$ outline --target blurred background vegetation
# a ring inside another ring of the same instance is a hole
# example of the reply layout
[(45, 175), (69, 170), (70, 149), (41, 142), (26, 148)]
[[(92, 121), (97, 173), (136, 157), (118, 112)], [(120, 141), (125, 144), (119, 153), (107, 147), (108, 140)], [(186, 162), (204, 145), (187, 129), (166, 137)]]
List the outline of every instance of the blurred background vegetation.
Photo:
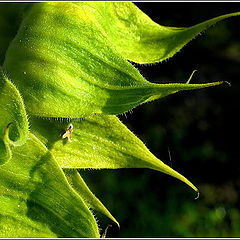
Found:
[[(220, 81), (229, 81), (232, 86), (220, 86), (212, 88), (178, 93), (160, 100), (143, 105), (134, 109), (132, 113), (128, 113), (119, 117), (147, 146), (156, 156), (192, 181), (200, 190), (200, 199), (194, 200), (196, 195), (191, 189), (181, 182), (173, 178), (155, 171), (146, 169), (92, 170), (80, 170), (82, 175), (94, 193), (99, 197), (121, 224), (120, 230), (115, 226), (109, 228), (107, 237), (240, 237), (240, 177), (239, 149), (238, 138), (240, 81), (240, 17), (235, 17), (219, 23), (191, 42), (172, 58), (162, 63), (150, 65), (135, 65), (139, 70), (149, 81), (161, 83), (174, 82), (185, 82), (195, 68), (199, 71), (192, 78), (192, 83)], [(162, 25), (181, 27), (187, 27), (216, 16), (223, 14), (240, 11), (240, 3), (227, 2), (223, 3), (217, 2), (209, 3), (183, 2), (179, 3), (175, 2), (139, 2), (135, 4), (155, 21)], [(5, 11), (1, 2), (0, 15), (0, 62), (4, 59), (4, 50), (13, 37), (18, 26), (19, 20), (15, 13), (16, 7), (9, 8), (10, 13)], [(109, 219), (95, 212), (103, 231), (108, 224), (112, 224)], [(5, 16), (9, 17), (8, 22), (14, 22), (7, 26)]]
[[(231, 87), (223, 86), (189, 92), (178, 93), (160, 100), (137, 107), (130, 113), (120, 118), (147, 146), (155, 155), (191, 180), (200, 190), (200, 198), (194, 201), (195, 193), (181, 182), (166, 175), (151, 170), (140, 169), (102, 170), (80, 171), (95, 194), (99, 197), (121, 224), (121, 230), (114, 226), (108, 230), (107, 237), (240, 237), (240, 190), (239, 135), (239, 131), (240, 61), (240, 17), (235, 17), (222, 22), (211, 28), (191, 42), (172, 58), (162, 63), (151, 65), (135, 65), (149, 81), (161, 83), (172, 82), (185, 82), (194, 69), (198, 70), (192, 79), (192, 83), (220, 81), (227, 81), (231, 83)], [(190, 2), (154, 3), (140, 2), (135, 4), (154, 20), (160, 24), (168, 26), (187, 27), (216, 16), (223, 14), (240, 11), (240, 3), (198, 3)], [(100, 226), (103, 230), (111, 222), (96, 212)]]

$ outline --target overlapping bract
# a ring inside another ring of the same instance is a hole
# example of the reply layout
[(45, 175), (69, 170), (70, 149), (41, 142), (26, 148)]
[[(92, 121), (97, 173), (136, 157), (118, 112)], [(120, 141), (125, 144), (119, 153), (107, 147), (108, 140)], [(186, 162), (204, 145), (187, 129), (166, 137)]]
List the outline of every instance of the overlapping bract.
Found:
[(116, 116), (102, 115), (94, 115), (81, 120), (76, 120), (72, 122), (74, 129), (73, 140), (70, 143), (66, 138), (63, 142), (61, 135), (67, 127), (68, 123), (40, 119), (36, 117), (32, 119), (32, 131), (48, 148), (51, 152), (60, 166), (67, 169), (84, 169), (88, 168), (103, 169), (134, 168), (148, 168), (164, 172), (181, 180), (197, 191), (196, 187), (184, 177), (172, 169), (154, 156), (138, 138), (125, 126), (119, 120)]
[(94, 217), (82, 199), (68, 183), (62, 171), (48, 150), (34, 135), (30, 134), (28, 140), (24, 145), (13, 148), (12, 160), (0, 167), (0, 198), (1, 208), (0, 213), (1, 217), (0, 222), (0, 237), (6, 238), (7, 237), (13, 238), (32, 237), (38, 238), (45, 237), (99, 237), (98, 228)]
[[(81, 3), (77, 5), (73, 3), (41, 3), (33, 6), (31, 10), (26, 15), (16, 36), (8, 48), (4, 65), (6, 71), (22, 93), (29, 113), (37, 116), (75, 118), (85, 117), (93, 113), (118, 114), (125, 112), (145, 102), (167, 96), (178, 91), (196, 89), (220, 84), (220, 82), (205, 84), (154, 84), (145, 80), (134, 66), (129, 63), (122, 52), (113, 43), (115, 39), (108, 40), (116, 34), (108, 32), (108, 25), (114, 18), (108, 15), (110, 10), (106, 11), (106, 6), (115, 6), (115, 3)], [(139, 9), (133, 8), (131, 3), (120, 4), (122, 11), (130, 6), (133, 22), (126, 24), (125, 29), (131, 28), (135, 24), (134, 20), (140, 18), (145, 22), (145, 17)], [(171, 45), (180, 48), (182, 44), (178, 45), (178, 36)], [(140, 47), (145, 51), (146, 46), (153, 44), (150, 40)], [(118, 23), (115, 27), (116, 32), (124, 27)], [(160, 38), (160, 49), (167, 48)], [(120, 10), (111, 7), (113, 13)], [(167, 30), (158, 33), (161, 37)], [(202, 30), (197, 31), (193, 27), (195, 35)], [(119, 44), (124, 40), (119, 36)], [(133, 46), (126, 38), (129, 47)], [(99, 14), (104, 16), (98, 21)], [(172, 36), (166, 36), (171, 42)], [(175, 47), (172, 51), (178, 51)], [(186, 38), (185, 43), (190, 39)], [(142, 28), (146, 28), (143, 23)], [(190, 35), (186, 31), (186, 36)]]

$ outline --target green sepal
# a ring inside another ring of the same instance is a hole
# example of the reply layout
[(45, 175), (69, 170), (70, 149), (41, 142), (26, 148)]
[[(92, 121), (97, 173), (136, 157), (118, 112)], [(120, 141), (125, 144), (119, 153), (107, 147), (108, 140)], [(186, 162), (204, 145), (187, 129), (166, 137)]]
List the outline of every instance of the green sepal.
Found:
[(85, 182), (76, 169), (64, 169), (64, 172), (67, 178), (69, 183), (72, 187), (83, 199), (88, 206), (88, 207), (105, 215), (109, 218), (114, 222), (116, 223), (119, 228), (120, 228), (120, 226), (118, 222), (112, 215), (108, 210), (101, 202), (91, 191), (88, 187)]
[[(84, 7), (90, 12), (91, 12), (95, 20), (102, 29), (109, 41), (123, 57), (134, 62), (143, 64), (160, 62), (171, 57), (184, 47), (189, 42), (202, 32), (218, 22), (233, 16), (239, 16), (240, 12), (237, 12), (219, 16), (187, 28), (179, 27), (169, 27), (160, 25), (152, 20), (136, 6), (130, 2), (100, 2), (98, 3), (85, 3)], [(81, 7), (82, 7), (83, 3), (74, 3)]]
[(12, 153), (12, 159), (0, 167), (0, 237), (7, 238), (37, 238), (46, 237), (50, 238), (65, 237), (79, 238), (83, 237), (92, 238), (99, 237), (98, 227), (94, 217), (82, 199), (71, 187), (68, 183), (66, 178), (51, 154), (47, 149), (34, 135), (30, 134), (28, 140), (24, 145), (13, 148)]
[(7, 76), (3, 73), (0, 67), (0, 165), (8, 161), (11, 157), (11, 151), (10, 146), (17, 146), (21, 145), (25, 143), (28, 136), (28, 121), (23, 101), (16, 87), (8, 80)]
[(67, 130), (69, 125), (66, 121), (57, 121), (46, 119), (42, 119), (35, 117), (31, 117), (31, 128), (33, 132), (47, 147), (51, 152), (60, 166), (63, 168), (72, 169), (82, 169), (86, 168), (101, 169), (135, 168), (148, 168), (163, 172), (181, 180), (197, 191), (197, 189), (190, 181), (155, 157), (139, 139), (115, 116), (103, 115), (94, 115), (80, 120), (76, 120), (71, 123), (73, 126), (73, 130), (72, 137), (62, 139), (62, 137)]
[[(109, 17), (102, 8), (95, 11), (95, 4), (85, 3), (53, 3), (37, 3), (27, 12), (16, 36), (9, 46), (4, 64), (5, 70), (19, 89), (23, 95), (25, 103), (30, 114), (43, 117), (53, 117), (76, 118), (88, 116), (94, 113), (115, 114), (121, 114), (143, 103), (160, 98), (179, 91), (197, 89), (222, 84), (220, 82), (205, 84), (157, 84), (151, 83), (144, 79), (136, 68), (119, 53), (108, 38), (108, 32), (103, 32), (102, 25), (96, 17), (101, 13), (109, 22)], [(119, 39), (120, 44), (123, 39)]]

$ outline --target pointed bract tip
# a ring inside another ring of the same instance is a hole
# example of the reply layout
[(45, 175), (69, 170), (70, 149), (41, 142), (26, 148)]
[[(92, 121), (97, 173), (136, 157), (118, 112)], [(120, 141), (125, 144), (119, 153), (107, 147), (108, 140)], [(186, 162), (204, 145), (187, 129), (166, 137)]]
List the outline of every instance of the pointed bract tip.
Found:
[(118, 229), (120, 230), (120, 224), (117, 222)]
[(223, 81), (222, 84), (224, 84), (230, 87), (231, 87), (231, 83), (227, 81)]
[(193, 199), (197, 200), (200, 196), (200, 193), (197, 189), (197, 196)]
[[(111, 216), (108, 217), (118, 226), (119, 230), (120, 229), (120, 225), (118, 221), (110, 214)], [(112, 227), (112, 225), (109, 225), (109, 227)]]
[[(120, 225), (116, 219), (114, 219), (114, 223), (118, 226), (118, 229), (120, 229)], [(109, 225), (109, 227), (112, 227), (112, 225)], [(113, 220), (113, 219), (112, 218), (112, 220)]]

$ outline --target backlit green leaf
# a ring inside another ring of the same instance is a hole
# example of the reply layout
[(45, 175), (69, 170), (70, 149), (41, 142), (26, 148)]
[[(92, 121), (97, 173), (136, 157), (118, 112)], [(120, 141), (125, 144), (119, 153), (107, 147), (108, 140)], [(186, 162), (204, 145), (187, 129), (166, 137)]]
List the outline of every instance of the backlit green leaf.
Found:
[[(153, 63), (165, 60), (171, 57), (190, 41), (203, 31), (220, 21), (230, 17), (240, 15), (240, 12), (233, 13), (220, 16), (206, 21), (188, 28), (167, 27), (158, 24), (153, 21), (132, 3), (130, 2), (114, 2), (110, 3), (106, 2), (100, 2), (98, 3), (86, 3), (86, 7), (92, 14), (105, 33), (107, 38), (111, 43), (123, 57), (134, 62), (141, 63)], [(76, 3), (81, 7), (83, 3)]]
[(77, 120), (72, 122), (74, 129), (71, 140), (61, 138), (68, 128), (68, 124), (64, 122), (45, 120), (38, 118), (32, 118), (31, 121), (32, 130), (45, 144), (51, 152), (60, 166), (63, 168), (90, 168), (99, 169), (136, 168), (148, 168), (163, 172), (179, 179), (184, 182), (197, 191), (196, 187), (184, 177), (180, 174), (172, 169), (154, 156), (138, 138), (122, 124), (116, 116), (100, 115), (94, 115), (81, 120)]
[(3, 73), (1, 68), (0, 71), (0, 165), (5, 162), (11, 158), (11, 152), (10, 145), (16, 146), (24, 144), (27, 138), (28, 134), (28, 122), (27, 117), (22, 99), (18, 91), (14, 85), (9, 81), (7, 77)]
[(83, 179), (80, 175), (77, 170), (73, 169), (64, 169), (64, 172), (68, 180), (68, 181), (75, 191), (79, 193), (79, 194), (84, 200), (88, 207), (101, 213), (107, 216), (108, 217), (118, 225), (118, 227), (120, 227), (119, 223), (117, 221), (107, 209), (101, 202), (91, 191), (86, 184)]
[[(125, 112), (145, 102), (157, 99), (182, 90), (188, 90), (217, 85), (222, 82), (203, 84), (156, 84), (148, 82), (141, 75), (122, 55), (108, 38), (109, 11), (105, 11), (105, 8), (95, 8), (95, 3), (53, 3), (37, 3), (28, 11), (15, 38), (11, 43), (6, 55), (4, 68), (23, 95), (25, 103), (30, 114), (45, 117), (54, 117), (77, 118), (87, 116), (93, 113), (118, 114)], [(123, 38), (118, 38), (118, 44), (122, 44)], [(105, 20), (98, 20), (99, 13)], [(104, 21), (108, 23), (103, 31)], [(127, 24), (126, 31), (132, 31)], [(117, 32), (120, 26), (114, 25)], [(113, 3), (105, 3), (107, 7)]]
[(22, 238), (33, 237), (37, 238), (46, 237), (99, 237), (98, 227), (92, 214), (87, 207), (80, 196), (70, 187), (62, 171), (49, 152), (46, 148), (34, 135), (30, 134), (27, 143), (19, 147), (13, 148), (13, 158), (8, 162), (0, 167), (0, 237)]

